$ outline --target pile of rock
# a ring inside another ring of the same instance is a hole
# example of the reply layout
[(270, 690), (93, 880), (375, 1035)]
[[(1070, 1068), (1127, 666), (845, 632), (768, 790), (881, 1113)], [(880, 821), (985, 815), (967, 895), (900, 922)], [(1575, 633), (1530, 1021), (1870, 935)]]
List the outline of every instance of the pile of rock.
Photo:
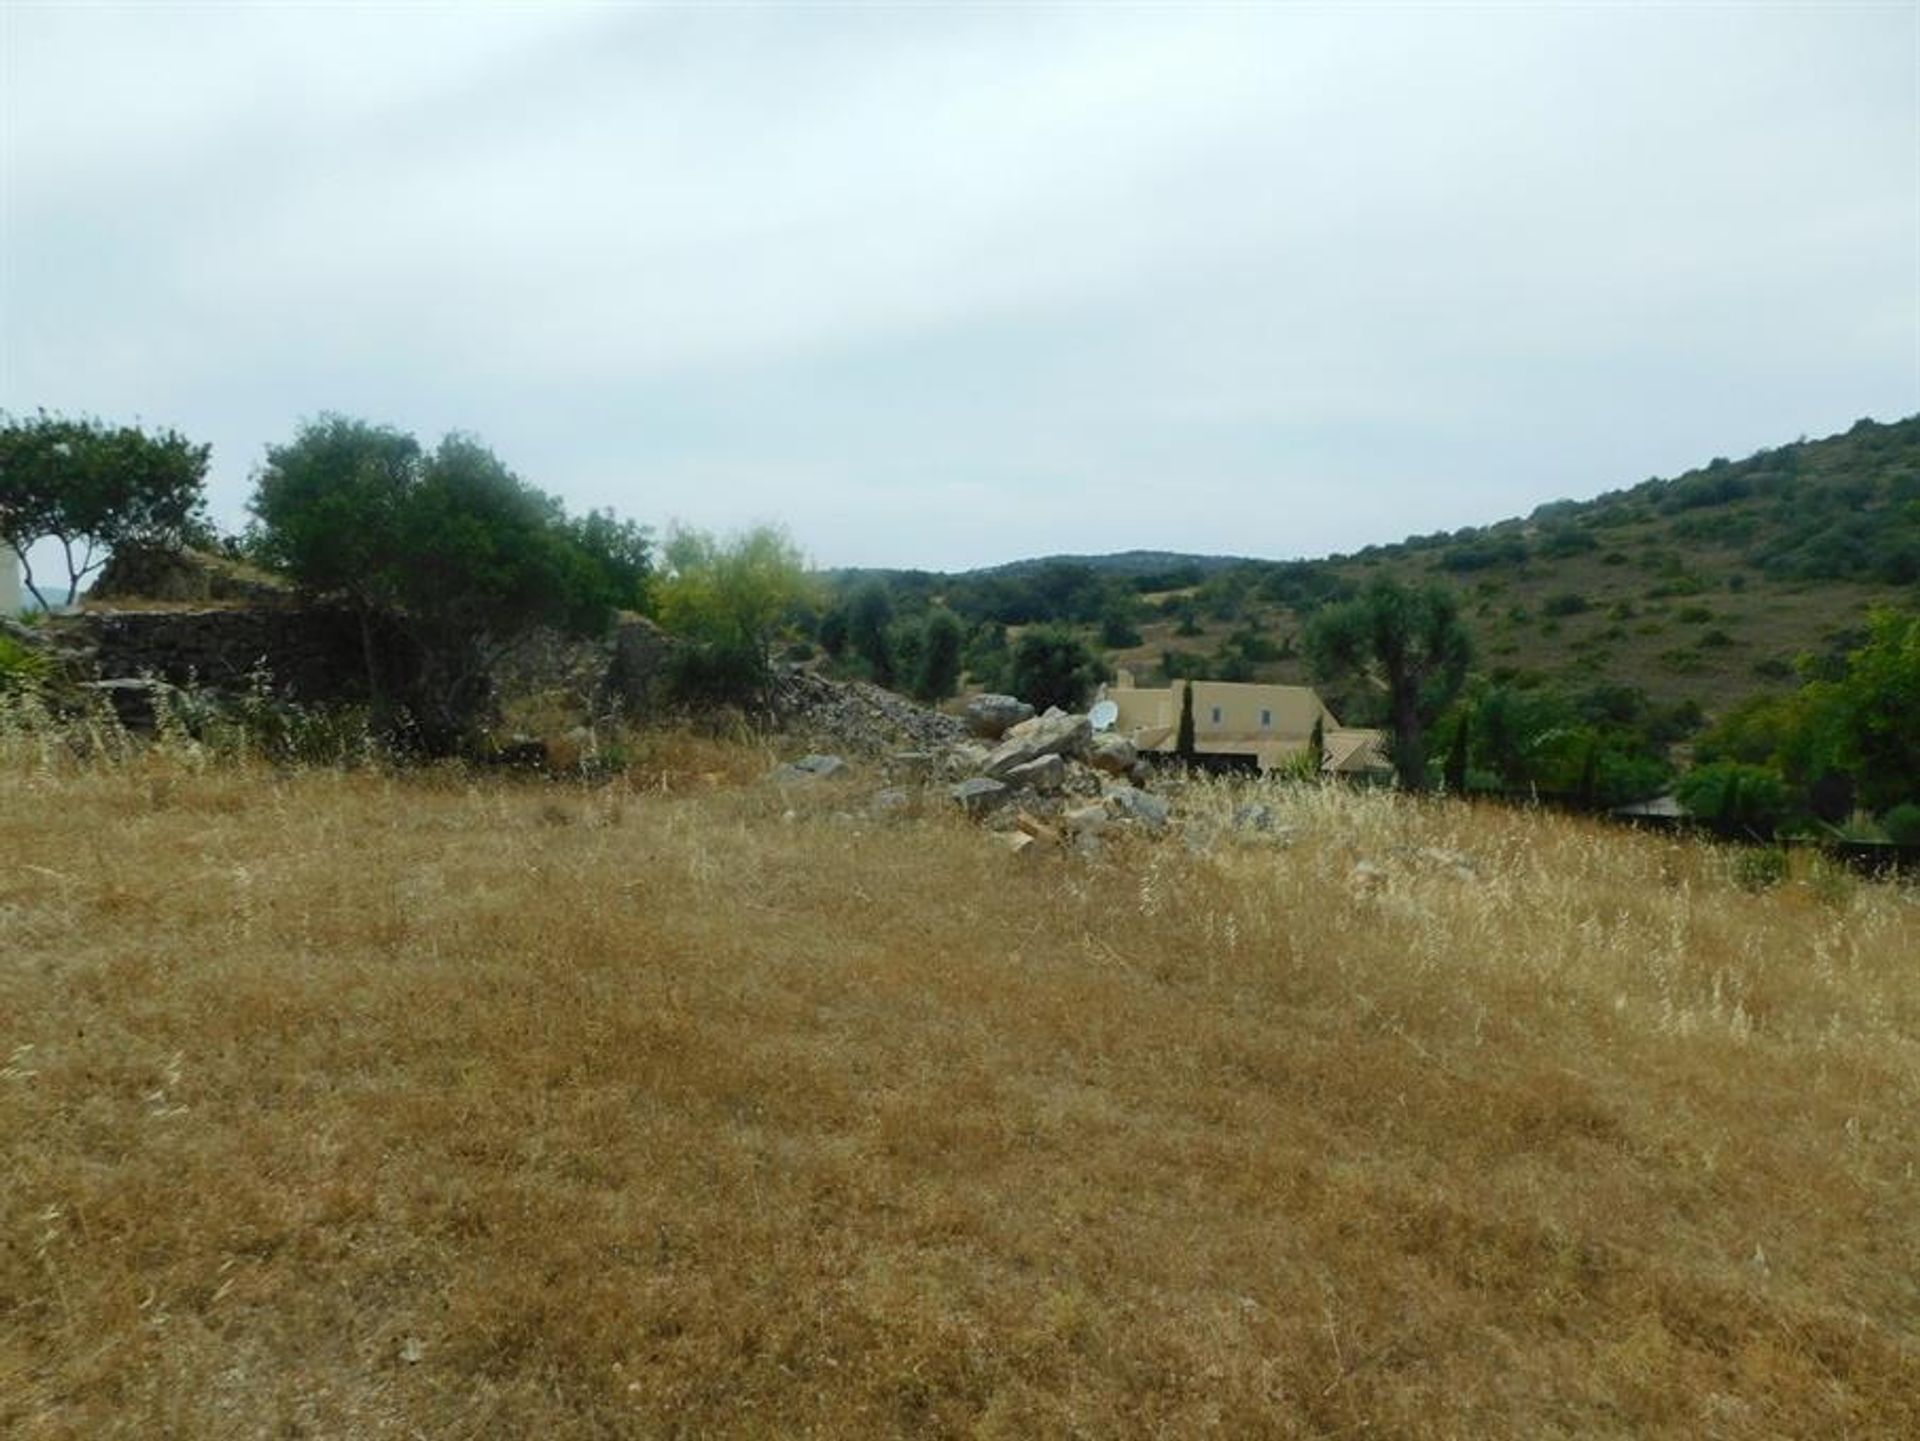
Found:
[[(925, 809), (929, 788), (944, 787), (945, 800), (998, 834), (1016, 851), (1050, 843), (1092, 852), (1118, 832), (1161, 835), (1172, 818), (1167, 799), (1146, 789), (1152, 770), (1126, 738), (1095, 732), (1088, 715), (1053, 709), (1036, 716), (1032, 707), (1009, 696), (988, 695), (972, 698), (965, 707), (963, 734), (889, 754), (884, 762), (889, 785), (868, 798), (868, 808), (877, 815), (917, 814)], [(850, 780), (855, 774), (839, 756), (815, 754), (781, 766), (768, 779), (783, 785), (805, 785), (824, 780)]]
[(773, 689), (773, 707), (780, 726), (791, 734), (804, 735), (854, 755), (872, 759), (902, 748), (937, 751), (963, 740), (966, 730), (959, 719), (920, 706), (878, 686), (856, 681), (835, 681), (795, 668), (776, 677)]

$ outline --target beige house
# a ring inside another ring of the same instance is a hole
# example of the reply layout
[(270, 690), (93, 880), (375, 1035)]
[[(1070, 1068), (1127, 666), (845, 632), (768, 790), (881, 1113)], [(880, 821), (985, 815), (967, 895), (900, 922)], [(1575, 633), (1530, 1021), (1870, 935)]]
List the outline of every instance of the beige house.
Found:
[(1176, 747), (1184, 690), (1192, 689), (1196, 752), (1203, 754), (1253, 757), (1261, 771), (1270, 770), (1307, 751), (1317, 721), (1322, 731), (1324, 772), (1354, 776), (1386, 776), (1393, 772), (1383, 731), (1343, 727), (1311, 687), (1210, 681), (1177, 681), (1162, 689), (1135, 688), (1131, 673), (1121, 668), (1113, 685), (1104, 689), (1100, 698), (1113, 702), (1118, 712), (1111, 730), (1133, 741), (1140, 751), (1171, 753)]

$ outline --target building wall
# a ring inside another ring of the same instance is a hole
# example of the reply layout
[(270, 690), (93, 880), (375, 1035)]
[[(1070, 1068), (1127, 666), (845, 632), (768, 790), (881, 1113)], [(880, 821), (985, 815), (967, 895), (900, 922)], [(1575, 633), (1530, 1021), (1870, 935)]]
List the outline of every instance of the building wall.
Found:
[(1170, 688), (1136, 689), (1117, 685), (1106, 694), (1120, 710), (1114, 729), (1123, 735), (1137, 735), (1137, 742), (1148, 747), (1171, 748), (1180, 717), (1182, 688), (1192, 685), (1196, 742), (1203, 750), (1210, 743), (1234, 741), (1291, 751), (1300, 749), (1309, 739), (1317, 717), (1327, 730), (1339, 725), (1312, 688), (1284, 685), (1199, 681), (1179, 682)]
[(25, 599), (19, 560), (10, 547), (0, 544), (0, 615), (17, 616), (24, 610)]

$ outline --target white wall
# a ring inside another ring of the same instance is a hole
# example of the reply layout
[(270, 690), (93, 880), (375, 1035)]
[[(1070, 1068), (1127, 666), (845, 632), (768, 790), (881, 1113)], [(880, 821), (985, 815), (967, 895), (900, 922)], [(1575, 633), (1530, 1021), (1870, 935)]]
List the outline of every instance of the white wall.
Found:
[(18, 616), (24, 609), (24, 595), (18, 558), (10, 547), (0, 543), (0, 615)]

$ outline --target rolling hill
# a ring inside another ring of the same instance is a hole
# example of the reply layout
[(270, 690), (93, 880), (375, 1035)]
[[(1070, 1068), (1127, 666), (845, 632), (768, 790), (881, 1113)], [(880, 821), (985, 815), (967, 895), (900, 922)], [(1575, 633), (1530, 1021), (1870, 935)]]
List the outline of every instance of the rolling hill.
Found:
[(1557, 501), (1492, 526), (1428, 535), (1313, 562), (1247, 562), (1214, 571), (1194, 585), (1147, 595), (1139, 644), (1110, 650), (1110, 659), (1146, 675), (1164, 667), (1168, 653), (1196, 666), (1243, 671), (1258, 679), (1299, 680), (1306, 676), (1295, 641), (1316, 600), (1380, 576), (1446, 585), (1458, 593), (1477, 640), (1480, 668), (1495, 679), (1528, 684), (1628, 684), (1666, 701), (1693, 701), (1710, 714), (1755, 691), (1790, 688), (1801, 658), (1837, 655), (1856, 642), (1870, 607), (1920, 605), (1920, 415), (1885, 425), (1864, 419), (1841, 435), (1790, 443), (1737, 461), (1721, 458), (1672, 479), (1657, 478), (1583, 502)]

